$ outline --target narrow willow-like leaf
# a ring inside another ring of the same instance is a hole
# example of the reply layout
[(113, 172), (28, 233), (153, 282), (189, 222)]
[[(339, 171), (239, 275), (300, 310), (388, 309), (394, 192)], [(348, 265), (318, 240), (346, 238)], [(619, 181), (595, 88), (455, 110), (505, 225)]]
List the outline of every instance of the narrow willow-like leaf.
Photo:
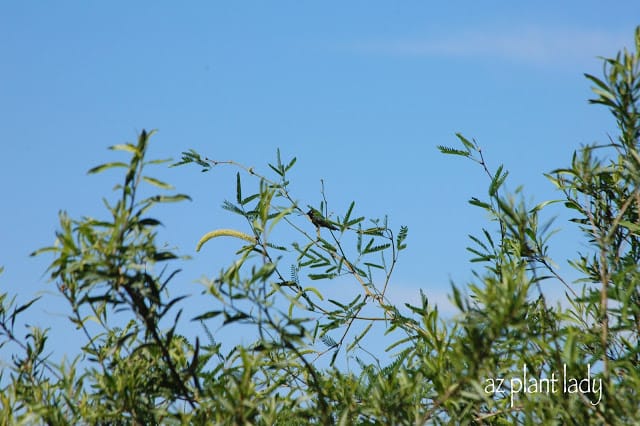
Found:
[(468, 202), (470, 203), (469, 204), (477, 206), (483, 208), (487, 210), (491, 210), (491, 205), (485, 202), (483, 202), (478, 199), (474, 197), (472, 197)]
[(110, 150), (116, 150), (129, 152), (135, 155), (140, 155), (140, 151), (133, 145), (129, 143), (125, 143), (127, 144), (117, 144), (109, 147)]
[(384, 266), (377, 264), (376, 264), (369, 262), (364, 262), (364, 265), (374, 268), (383, 270), (385, 269)]
[(168, 196), (164, 195), (160, 195), (152, 197), (149, 199), (155, 202), (177, 202), (187, 200), (191, 201), (191, 197), (185, 194), (176, 194)]
[(374, 323), (370, 322), (361, 333), (358, 334), (354, 340), (347, 348), (347, 352), (349, 352), (354, 349), (353, 348), (357, 347), (359, 343), (369, 331)]
[[(163, 224), (158, 220), (153, 218), (144, 218), (138, 221), (139, 226), (140, 225), (147, 226), (158, 226)], [(92, 226), (97, 224), (92, 223)]]
[(328, 299), (329, 302), (339, 307), (344, 310), (348, 309), (347, 308), (347, 305), (345, 305), (333, 299)]
[(242, 203), (243, 197), (242, 199), (241, 181), (240, 174), (241, 173), (237, 172), (236, 177), (236, 199), (237, 203), (242, 204), (244, 203)]
[(467, 236), (482, 248), (487, 251), (489, 251), (489, 250), (483, 241), (482, 241), (478, 238), (470, 234)]
[(320, 292), (314, 287), (306, 287), (302, 290), (306, 293), (307, 292), (311, 292), (315, 294), (318, 298), (320, 301), (324, 300), (324, 298)]
[(502, 174), (503, 169), (503, 165), (500, 165), (497, 170), (490, 184), (489, 189), (489, 196), (494, 197), (500, 187), (508, 175), (508, 171)]
[(240, 204), (244, 206), (245, 205), (257, 198), (259, 197), (259, 194), (254, 194), (252, 195), (247, 197), (240, 202)]
[(471, 142), (460, 133), (458, 132), (457, 131), (456, 136), (463, 144), (467, 149), (469, 151), (477, 150), (475, 144)]
[(619, 223), (619, 225), (624, 227), (628, 229), (633, 233), (636, 234), (640, 234), (640, 225), (632, 223), (627, 221), (621, 220)]
[(285, 172), (289, 171), (295, 164), (297, 160), (296, 156), (295, 158), (294, 156), (291, 161), (289, 163), (285, 168)]
[[(11, 324), (12, 328), (14, 327), (16, 316), (27, 309), (41, 298), (41, 296), (39, 296), (20, 306), (15, 308), (13, 312), (10, 317), (11, 319)], [(1, 273), (3, 271), (1, 270), (0, 270)]]
[(495, 256), (488, 254), (479, 252), (478, 250), (468, 247), (467, 246), (466, 250), (478, 256), (473, 258), (469, 261), (476, 263), (477, 262), (483, 262), (492, 260)]
[(364, 216), (360, 216), (360, 217), (355, 218), (352, 220), (345, 223), (345, 228), (350, 227), (352, 227), (363, 221), (364, 221), (365, 217)]
[(173, 189), (175, 188), (171, 185), (162, 181), (158, 180), (158, 179), (146, 176), (143, 176), (142, 179), (148, 183), (153, 185), (162, 189), (169, 190)]
[(336, 274), (324, 273), (322, 274), (308, 274), (308, 277), (312, 280), (332, 279), (336, 277)]
[(280, 176), (282, 177), (283, 176), (283, 172), (278, 168), (270, 164), (268, 166), (276, 173)]
[(129, 166), (125, 163), (121, 162), (113, 162), (109, 163), (106, 163), (95, 167), (91, 169), (86, 173), (91, 174), (95, 174), (111, 168), (115, 168), (119, 167), (126, 168)]
[(223, 323), (225, 325), (235, 322), (250, 318), (250, 315), (247, 314), (242, 312), (238, 312), (238, 313), (233, 315), (229, 315), (225, 312), (225, 317), (226, 317)]
[(343, 223), (346, 226), (350, 226), (348, 225), (350, 217), (356, 202), (352, 201), (346, 213), (344, 218)]
[(178, 258), (177, 257), (174, 253), (166, 251), (164, 252), (158, 252), (153, 255), (152, 259), (155, 261), (163, 261), (170, 260)]
[(170, 159), (172, 158), (169, 158), (165, 159), (159, 159), (146, 161), (142, 164), (147, 165), (156, 165), (168, 163), (174, 160)]

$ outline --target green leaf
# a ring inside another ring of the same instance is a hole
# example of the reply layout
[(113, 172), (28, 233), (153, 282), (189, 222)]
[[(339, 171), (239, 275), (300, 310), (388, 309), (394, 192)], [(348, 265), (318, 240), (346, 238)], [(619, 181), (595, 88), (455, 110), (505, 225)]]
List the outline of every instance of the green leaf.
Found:
[(398, 250), (402, 250), (406, 248), (407, 246), (408, 245), (402, 243), (406, 240), (408, 233), (408, 227), (406, 226), (401, 226), (400, 231), (397, 237), (396, 243), (398, 248)]
[(312, 280), (331, 279), (335, 278), (336, 275), (334, 274), (329, 273), (325, 273), (323, 274), (308, 274), (308, 277)]
[(470, 156), (470, 152), (457, 149), (440, 145), (437, 146), (441, 153), (449, 155), (456, 155), (460, 156), (469, 157)]
[(109, 147), (110, 150), (114, 150), (123, 151), (129, 152), (135, 155), (139, 155), (140, 153), (137, 148), (133, 145), (129, 143), (125, 144), (117, 144)]
[(168, 159), (159, 159), (147, 161), (142, 164), (147, 165), (155, 165), (168, 163), (174, 160), (170, 158), (166, 158)]
[(192, 149), (186, 152), (182, 152), (182, 157), (180, 161), (171, 165), (170, 167), (174, 167), (184, 165), (184, 164), (195, 163), (202, 167), (203, 167), (202, 172), (206, 172), (210, 170), (212, 166), (211, 164), (201, 157), (199, 153)]
[(250, 196), (249, 196), (242, 200), (240, 204), (244, 206), (245, 205), (252, 201), (260, 196), (259, 194), (254, 194)]
[(270, 164), (268, 164), (269, 167), (279, 175), (281, 176), (281, 172), (274, 166)]
[(486, 251), (489, 251), (486, 245), (478, 238), (470, 234), (467, 236), (482, 248)]
[(377, 264), (376, 264), (369, 262), (364, 262), (364, 265), (378, 269), (384, 270), (385, 269), (384, 266)]
[(238, 313), (230, 316), (225, 313), (226, 318), (225, 319), (223, 323), (223, 325), (224, 325), (245, 319), (246, 319), (251, 317), (245, 313), (241, 312)]
[(285, 172), (289, 171), (295, 164), (297, 160), (296, 157), (294, 157), (285, 168)]
[(347, 224), (350, 218), (350, 216), (355, 205), (355, 203), (356, 202), (352, 201), (345, 215), (343, 222), (345, 224)]
[(223, 311), (215, 310), (213, 311), (209, 311), (197, 316), (192, 319), (192, 321), (200, 321), (208, 319), (214, 318), (223, 313)]
[(386, 243), (384, 244), (373, 246), (370, 244), (367, 246), (363, 252), (363, 254), (367, 254), (376, 252), (384, 250), (390, 247), (390, 243)]
[(333, 299), (328, 299), (329, 302), (339, 307), (344, 310), (346, 310), (348, 309), (347, 305), (345, 305)]
[(354, 348), (357, 346), (364, 336), (368, 333), (371, 328), (374, 322), (370, 322), (365, 328), (354, 340), (347, 348), (347, 352), (349, 352)]
[(470, 261), (474, 263), (481, 262), (486, 262), (491, 260), (495, 257), (493, 255), (482, 253), (477, 250), (467, 246), (466, 250), (476, 255), (477, 257), (471, 259)]
[(564, 206), (567, 208), (579, 211), (580, 212), (582, 212), (582, 208), (579, 205), (572, 201), (566, 201), (565, 203), (564, 201)]
[(609, 91), (609, 88), (606, 83), (603, 82), (603, 81), (596, 77), (592, 75), (584, 73), (584, 77), (585, 77), (592, 82), (601, 89), (605, 91)]
[(487, 210), (491, 210), (492, 208), (490, 204), (483, 202), (478, 199), (474, 197), (472, 197), (468, 202), (470, 203), (469, 204), (477, 206), (483, 208)]
[(191, 197), (185, 194), (177, 194), (175, 195), (167, 196), (163, 195), (159, 195), (152, 197), (151, 198), (152, 201), (157, 202), (177, 202), (187, 200), (191, 201)]
[(327, 347), (332, 348), (336, 347), (339, 345), (338, 344), (331, 336), (327, 335), (323, 335), (322, 337), (321, 335), (321, 340)]
[(489, 196), (494, 197), (508, 175), (508, 171), (502, 174), (503, 169), (503, 165), (500, 165), (497, 170), (490, 184), (489, 189)]
[(174, 259), (178, 258), (177, 257), (174, 253), (165, 251), (163, 252), (158, 252), (153, 254), (152, 259), (155, 261), (164, 261)]
[(37, 297), (19, 307), (15, 308), (13, 312), (10, 317), (11, 317), (11, 325), (12, 329), (14, 327), (14, 323), (17, 315), (22, 312), (29, 308), (31, 305), (40, 299), (40, 297)]
[(150, 177), (146, 176), (143, 176), (142, 179), (148, 183), (162, 189), (169, 190), (173, 189), (175, 188), (171, 185), (167, 183), (161, 181), (155, 178)]
[(476, 150), (476, 146), (466, 138), (460, 133), (456, 133), (456, 137), (460, 140), (467, 149), (469, 151)]
[(529, 212), (531, 213), (535, 212), (540, 211), (548, 205), (557, 203), (563, 201), (561, 200), (548, 200), (540, 203), (533, 207)]
[(240, 174), (241, 173), (237, 172), (236, 177), (236, 199), (237, 203), (242, 204), (242, 198), (241, 183)]
[(321, 301), (325, 299), (324, 298), (320, 292), (314, 287), (307, 287), (302, 290), (306, 293), (307, 292), (311, 292), (315, 294)]
[[(158, 220), (153, 218), (145, 218), (138, 221), (139, 226), (140, 225), (147, 226), (158, 226), (163, 224)], [(99, 225), (95, 223), (94, 223), (91, 225)], [(112, 225), (110, 224), (106, 224), (110, 226)]]
[(268, 233), (269, 232), (270, 233), (277, 224), (285, 217), (289, 215), (293, 212), (293, 208), (287, 208), (277, 213), (270, 215), (271, 224), (270, 224)]
[(245, 212), (237, 206), (234, 204), (230, 202), (225, 200), (222, 205), (223, 209), (239, 215), (244, 216)]
[(348, 227), (352, 227), (357, 224), (363, 221), (364, 221), (365, 217), (363, 216), (359, 216), (361, 217), (354, 218), (354, 219), (350, 221), (345, 223), (344, 226)]
[(562, 352), (563, 357), (563, 361), (567, 363), (574, 363), (576, 359), (576, 344), (577, 336), (572, 332), (567, 335)]
[(127, 169), (128, 165), (122, 162), (110, 162), (112, 163), (108, 163), (97, 166), (91, 169), (86, 173), (91, 174), (95, 174), (111, 168), (122, 167)]
[(360, 232), (358, 233), (364, 235), (383, 236), (383, 233), (386, 229), (383, 227), (372, 227), (374, 228), (369, 228), (357, 231)]
[(462, 300), (462, 296), (459, 289), (454, 285), (452, 287), (453, 295), (452, 295), (455, 306), (463, 312), (465, 312), (465, 308), (464, 304)]
[(640, 234), (640, 225), (635, 224), (627, 221), (621, 220), (619, 223), (619, 225), (624, 227), (628, 229), (633, 233), (636, 234)]

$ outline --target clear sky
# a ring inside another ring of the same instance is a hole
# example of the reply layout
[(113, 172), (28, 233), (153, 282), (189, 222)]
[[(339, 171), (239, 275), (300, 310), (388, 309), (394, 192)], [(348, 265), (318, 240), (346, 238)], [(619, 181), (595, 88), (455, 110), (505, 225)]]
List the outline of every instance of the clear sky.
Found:
[[(630, 42), (640, 17), (640, 1), (630, 0), (611, 2), (575, 0), (559, 2), (465, 1), (452, 2), (312, 1), (249, 2), (69, 2), (0, 2), (0, 178), (3, 188), (0, 206), (0, 263), (6, 270), (0, 278), (0, 289), (18, 294), (22, 302), (34, 293), (54, 290), (43, 274), (49, 258), (30, 259), (29, 252), (53, 242), (58, 210), (66, 209), (72, 217), (102, 214), (101, 196), (107, 196), (119, 175), (86, 176), (89, 167), (119, 158), (106, 147), (134, 139), (140, 129), (159, 129), (150, 148), (150, 158), (177, 157), (190, 147), (214, 159), (238, 161), (264, 171), (279, 147), (285, 157), (299, 158), (293, 174), (295, 196), (311, 204), (318, 203), (321, 178), (334, 211), (340, 214), (352, 199), (361, 214), (380, 216), (388, 214), (393, 228), (409, 225), (408, 250), (403, 254), (390, 293), (399, 302), (414, 300), (419, 287), (436, 302), (446, 303), (450, 279), (462, 285), (471, 278), (467, 234), (476, 233), (487, 223), (482, 211), (465, 203), (472, 196), (484, 197), (488, 183), (479, 168), (464, 160), (440, 155), (436, 145), (456, 145), (455, 131), (477, 139), (493, 169), (503, 162), (510, 171), (509, 188), (522, 184), (533, 201), (559, 197), (542, 173), (567, 165), (572, 151), (582, 143), (603, 142), (616, 126), (606, 109), (586, 104), (591, 93), (584, 72), (600, 75), (602, 68), (598, 55), (611, 56)], [(234, 198), (233, 171), (202, 175), (193, 167), (154, 172), (194, 198), (193, 202), (161, 209), (158, 214), (167, 227), (162, 236), (194, 258), (180, 278), (187, 293), (198, 294), (197, 277), (220, 270), (213, 250), (194, 254), (195, 243), (205, 232), (234, 222), (219, 207), (224, 198)], [(44, 326), (62, 323), (63, 299), (48, 295), (31, 313), (30, 322)], [(559, 220), (560, 233), (553, 240), (560, 258), (579, 250), (573, 227)], [(569, 267), (561, 262), (561, 272), (571, 276)]]

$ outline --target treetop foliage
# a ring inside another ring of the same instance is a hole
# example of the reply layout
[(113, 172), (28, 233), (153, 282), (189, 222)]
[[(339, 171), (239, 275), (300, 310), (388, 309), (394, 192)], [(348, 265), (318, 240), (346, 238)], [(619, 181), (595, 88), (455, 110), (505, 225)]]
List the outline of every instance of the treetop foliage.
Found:
[[(457, 133), (458, 147), (438, 146), (443, 154), (463, 157), (479, 165), (479, 173), (486, 175), (487, 192), (468, 201), (489, 215), (489, 224), (470, 237), (474, 281), (463, 287), (452, 283), (451, 298), (460, 314), (446, 322), (423, 291), (419, 305), (394, 306), (387, 297), (393, 274), (409, 236), (407, 227), (392, 228), (387, 218), (369, 218), (358, 211), (355, 202), (336, 210), (323, 190), (315, 200), (291, 193), (289, 177), (297, 159), (283, 160), (279, 151), (267, 174), (233, 161), (212, 160), (190, 149), (173, 166), (195, 166), (206, 173), (228, 166), (236, 171), (236, 184), (221, 208), (243, 219), (242, 229), (203, 229), (196, 251), (224, 236), (242, 244), (229, 263), (202, 280), (205, 309), (190, 319), (182, 316), (187, 296), (174, 294), (184, 256), (157, 243), (159, 218), (153, 216), (157, 205), (190, 199), (170, 185), (147, 174), (147, 170), (168, 161), (146, 159), (153, 132), (142, 131), (135, 142), (111, 146), (129, 159), (92, 167), (90, 174), (115, 169), (122, 172), (115, 199), (103, 199), (108, 219), (72, 218), (62, 211), (54, 245), (34, 252), (51, 256), (50, 279), (67, 303), (69, 321), (85, 336), (70, 359), (56, 363), (47, 353), (48, 331), (31, 326), (23, 336), (21, 317), (40, 302), (37, 297), (20, 306), (6, 293), (0, 294), (0, 344), (13, 354), (0, 373), (0, 423), (5, 424), (294, 424), (591, 424), (624, 425), (640, 422), (640, 102), (640, 26), (635, 32), (635, 49), (604, 60), (603, 76), (586, 75), (596, 96), (589, 102), (606, 107), (616, 120), (619, 134), (602, 144), (581, 146), (566, 166), (545, 175), (558, 190), (558, 199), (529, 205), (521, 188), (511, 193), (504, 188), (509, 173), (503, 164), (491, 171), (479, 143)], [(571, 263), (581, 277), (573, 283), (561, 275), (549, 253), (555, 231), (541, 217), (550, 204), (560, 204), (570, 211), (584, 238)], [(254, 341), (227, 348), (215, 339), (218, 328), (251, 327)], [(374, 331), (389, 334), (394, 358), (387, 363), (366, 344), (366, 336)], [(548, 300), (543, 287), (548, 282), (566, 289), (567, 306)], [(355, 289), (355, 296), (328, 296), (325, 286), (335, 283)], [(343, 368), (338, 358), (346, 354), (357, 362), (357, 368)], [(143, 187), (153, 188), (158, 194), (144, 196)]]

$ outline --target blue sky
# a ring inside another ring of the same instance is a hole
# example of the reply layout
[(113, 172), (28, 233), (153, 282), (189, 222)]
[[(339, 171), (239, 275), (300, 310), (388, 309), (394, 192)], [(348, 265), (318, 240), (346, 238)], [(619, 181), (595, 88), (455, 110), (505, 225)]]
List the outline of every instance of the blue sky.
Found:
[[(171, 2), (63, 2), (50, 3), (6, 2), (0, 3), (0, 139), (3, 162), (0, 173), (3, 189), (0, 228), (0, 262), (5, 268), (0, 287), (24, 300), (34, 293), (54, 290), (43, 273), (50, 258), (29, 258), (29, 252), (53, 242), (58, 210), (66, 209), (72, 217), (102, 214), (101, 196), (106, 196), (117, 179), (116, 175), (86, 176), (89, 167), (118, 158), (107, 146), (133, 140), (140, 129), (158, 129), (150, 151), (151, 158), (177, 157), (190, 147), (214, 159), (233, 159), (263, 171), (279, 147), (285, 157), (299, 158), (292, 176), (296, 197), (312, 205), (318, 201), (321, 178), (333, 209), (340, 214), (353, 199), (360, 213), (380, 217), (388, 213), (392, 226), (409, 225), (409, 247), (401, 259), (390, 294), (398, 302), (414, 300), (419, 288), (444, 307), (450, 279), (462, 285), (471, 278), (467, 233), (477, 233), (487, 222), (481, 211), (466, 204), (467, 198), (486, 195), (487, 182), (478, 166), (437, 153), (436, 145), (456, 145), (455, 131), (477, 139), (494, 170), (501, 162), (510, 170), (509, 189), (522, 184), (532, 200), (541, 201), (558, 197), (542, 174), (568, 164), (572, 151), (582, 143), (602, 141), (615, 132), (615, 124), (605, 109), (586, 104), (591, 92), (583, 73), (601, 74), (599, 55), (614, 55), (621, 46), (630, 46), (640, 10), (638, 1), (617, 1), (615, 10), (595, 1), (536, 2), (372, 2), (190, 2), (179, 7)], [(218, 207), (224, 199), (233, 197), (233, 170), (203, 176), (193, 167), (154, 172), (194, 198), (192, 203), (164, 208), (158, 213), (167, 227), (161, 236), (194, 258), (181, 278), (186, 292), (197, 294), (196, 278), (219, 270), (215, 251), (194, 253), (195, 242), (208, 230), (237, 223)], [(50, 295), (31, 312), (30, 324), (64, 324), (62, 298)], [(561, 260), (580, 248), (575, 230), (560, 219), (561, 233), (555, 237), (555, 251)], [(573, 276), (568, 266), (559, 261), (562, 273)]]

